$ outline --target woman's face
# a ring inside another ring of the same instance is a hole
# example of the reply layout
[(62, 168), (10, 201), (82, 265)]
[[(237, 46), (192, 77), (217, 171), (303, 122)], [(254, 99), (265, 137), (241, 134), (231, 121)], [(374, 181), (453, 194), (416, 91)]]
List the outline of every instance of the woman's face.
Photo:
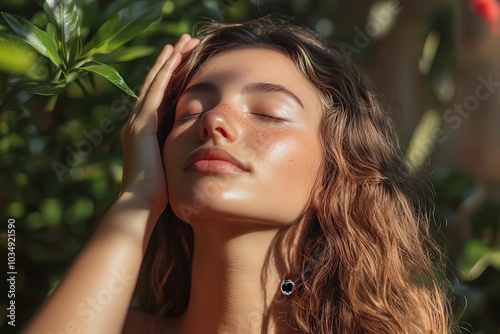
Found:
[(174, 125), (164, 145), (163, 157), (168, 187), (169, 201), (175, 214), (181, 219), (190, 223), (205, 220), (230, 221), (236, 223), (259, 223), (275, 225), (294, 222), (309, 204), (312, 190), (320, 169), (322, 154), (319, 131), (321, 110), (318, 90), (297, 70), (292, 60), (282, 53), (267, 47), (240, 47), (219, 53), (203, 63), (187, 86), (177, 104)]

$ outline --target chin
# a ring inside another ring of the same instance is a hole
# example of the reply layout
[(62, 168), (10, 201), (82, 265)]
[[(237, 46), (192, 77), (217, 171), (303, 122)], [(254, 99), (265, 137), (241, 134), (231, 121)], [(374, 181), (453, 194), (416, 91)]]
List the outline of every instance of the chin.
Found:
[[(279, 184), (264, 184), (249, 178), (234, 177), (234, 175), (221, 175), (214, 177), (190, 178), (167, 175), (167, 179), (173, 180), (168, 185), (169, 201), (173, 211), (178, 218), (190, 224), (207, 221), (218, 222), (224, 222), (230, 224), (240, 224), (247, 222), (257, 226), (281, 226), (295, 223), (304, 211), (308, 204), (308, 197), (301, 187), (285, 187)], [(289, 191), (296, 188), (301, 191)], [(288, 190), (283, 191), (284, 187)]]
[(190, 224), (194, 227), (199, 224), (205, 224), (208, 220), (212, 224), (216, 222), (231, 226), (245, 227), (254, 229), (260, 227), (273, 228), (277, 228), (295, 223), (300, 216), (303, 210), (294, 210), (289, 207), (285, 207), (278, 205), (274, 205), (272, 200), (260, 198), (254, 199), (245, 198), (241, 193), (237, 194), (233, 192), (225, 192), (211, 198), (199, 196), (184, 197), (183, 199), (175, 198), (171, 198), (170, 204), (175, 215), (180, 219)]

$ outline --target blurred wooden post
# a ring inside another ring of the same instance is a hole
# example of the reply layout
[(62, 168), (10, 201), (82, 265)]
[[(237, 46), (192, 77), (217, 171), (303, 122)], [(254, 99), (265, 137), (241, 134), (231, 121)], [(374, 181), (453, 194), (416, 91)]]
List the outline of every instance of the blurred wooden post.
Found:
[[(354, 53), (352, 58), (367, 70), (377, 89), (393, 103), (396, 125), (405, 140), (409, 138), (425, 110), (433, 108), (441, 112), (441, 127), (436, 139), (436, 146), (426, 172), (431, 173), (436, 166), (445, 165), (465, 172), (478, 181), (500, 182), (500, 36), (492, 36), (489, 27), (472, 9), (469, 0), (435, 2), (430, 0), (411, 1), (401, 0), (397, 2), (401, 10), (394, 25), (386, 35), (379, 39), (371, 38), (366, 28), (368, 16), (366, 10), (355, 13), (352, 6), (342, 6), (340, 1), (338, 10), (343, 16), (335, 19), (338, 30), (343, 31), (340, 40), (355, 45), (356, 31), (364, 32), (370, 38), (359, 54)], [(418, 67), (426, 37), (431, 30), (439, 31), (441, 38), (440, 49), (430, 74), (422, 74)], [(436, 91), (439, 78), (450, 76), (454, 92), (449, 100), (440, 100)], [(370, 4), (363, 2), (364, 6), (355, 8), (371, 8)]]
[(419, 61), (428, 30), (427, 23), (430, 10), (434, 5), (434, 1), (428, 0), (410, 1), (400, 0), (399, 5), (400, 10), (394, 25), (388, 33), (379, 40), (374, 41), (374, 48), (373, 53), (368, 60), (368, 66), (373, 72), (369, 73), (377, 90), (391, 102), (394, 108), (393, 112), (397, 128), (405, 139), (409, 138), (414, 129), (428, 105), (425, 88), (425, 81), (419, 71)]
[(445, 119), (442, 126), (449, 138), (437, 147), (435, 158), (447, 162), (470, 175), (476, 180), (484, 182), (498, 183), (500, 179), (500, 36), (492, 36), (488, 27), (473, 11), (467, 1), (458, 1), (457, 19), (456, 29), (459, 48), (458, 52), (459, 60), (455, 84), (456, 90), (453, 98), (447, 107), (449, 117)]

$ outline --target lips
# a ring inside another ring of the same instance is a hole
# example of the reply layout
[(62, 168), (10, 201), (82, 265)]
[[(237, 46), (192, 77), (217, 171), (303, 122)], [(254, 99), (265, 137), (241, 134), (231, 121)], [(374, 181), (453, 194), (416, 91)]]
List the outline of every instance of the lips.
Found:
[(189, 156), (186, 162), (184, 170), (203, 172), (248, 172), (249, 168), (229, 153), (223, 149), (213, 147), (215, 148), (208, 148), (198, 149)]

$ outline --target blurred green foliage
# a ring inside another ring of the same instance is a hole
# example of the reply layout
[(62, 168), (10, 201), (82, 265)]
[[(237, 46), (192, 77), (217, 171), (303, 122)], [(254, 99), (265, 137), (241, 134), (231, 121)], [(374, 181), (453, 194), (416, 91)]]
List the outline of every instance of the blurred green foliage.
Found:
[[(82, 25), (82, 12), (86, 9), (79, 0), (46, 0), (43, 5), (43, 11), (44, 17), (39, 19), (45, 26), (45, 31), (39, 28), (28, 20), (20, 16), (7, 13), (1, 13), (4, 19), (16, 35), (5, 34), (13, 40), (9, 46), (9, 38), (5, 38), (6, 50), (6, 59), (12, 58), (16, 44), (15, 38), (21, 39), (38, 52), (38, 56), (46, 57), (51, 62), (41, 60), (35, 63), (37, 71), (28, 70), (15, 76), (21, 66), (14, 66), (15, 71), (8, 80), (8, 84), (41, 95), (54, 95), (62, 93), (68, 85), (74, 82), (88, 95), (84, 79), (88, 81), (95, 90), (93, 74), (97, 74), (118, 87), (127, 94), (135, 97), (134, 93), (126, 84), (116, 69), (99, 61), (99, 55), (108, 55), (158, 21), (161, 17), (161, 10), (163, 2), (142, 1), (131, 3), (121, 8), (101, 25), (90, 39), (88, 43), (84, 43), (88, 29)], [(126, 60), (131, 60), (137, 57), (147, 55), (151, 49), (147, 48), (136, 47), (136, 52), (127, 52)], [(103, 58), (109, 62), (123, 60), (123, 55), (118, 55)], [(8, 71), (12, 64), (7, 63), (2, 67)]]
[[(335, 12), (327, 1), (294, 0), (290, 1), (209, 0), (142, 1), (122, 0), (110, 1), (83, 0), (74, 2), (79, 7), (62, 9), (62, 17), (54, 16), (54, 7), (69, 1), (50, 1), (44, 6), (28, 1), (5, 1), (2, 10), (9, 12), (0, 23), (0, 161), (2, 222), (16, 218), (16, 268), (17, 272), (16, 315), (16, 329), (5, 325), (6, 295), (1, 296), (0, 325), (6, 333), (16, 333), (55, 286), (103, 213), (119, 193), (122, 167), (118, 133), (134, 102), (128, 95), (137, 90), (163, 45), (175, 42), (180, 34), (192, 31), (194, 24), (203, 18), (229, 22), (249, 19), (272, 13), (287, 14), (339, 44), (344, 40), (352, 42), (353, 31), (335, 30), (335, 23), (346, 21), (342, 11), (346, 5), (339, 5)], [(427, 176), (437, 195), (435, 217), (445, 235), (443, 243), (449, 258), (449, 276), (454, 286), (455, 312), (461, 327), (478, 333), (500, 333), (500, 321), (496, 313), (500, 306), (500, 203), (489, 195), (487, 186), (478, 184), (468, 176), (442, 166)], [(409, 158), (413, 166), (423, 166), (428, 154), (413, 154), (412, 149), (422, 153), (419, 143), (430, 134), (427, 130), (437, 117), (427, 113), (409, 145)], [(367, 47), (352, 55), (353, 59), (366, 68), (372, 48)], [(6, 232), (2, 223), (2, 249), (6, 248)], [(361, 12), (368, 13), (370, 8), (362, 8)], [(112, 80), (121, 90), (110, 84)]]

